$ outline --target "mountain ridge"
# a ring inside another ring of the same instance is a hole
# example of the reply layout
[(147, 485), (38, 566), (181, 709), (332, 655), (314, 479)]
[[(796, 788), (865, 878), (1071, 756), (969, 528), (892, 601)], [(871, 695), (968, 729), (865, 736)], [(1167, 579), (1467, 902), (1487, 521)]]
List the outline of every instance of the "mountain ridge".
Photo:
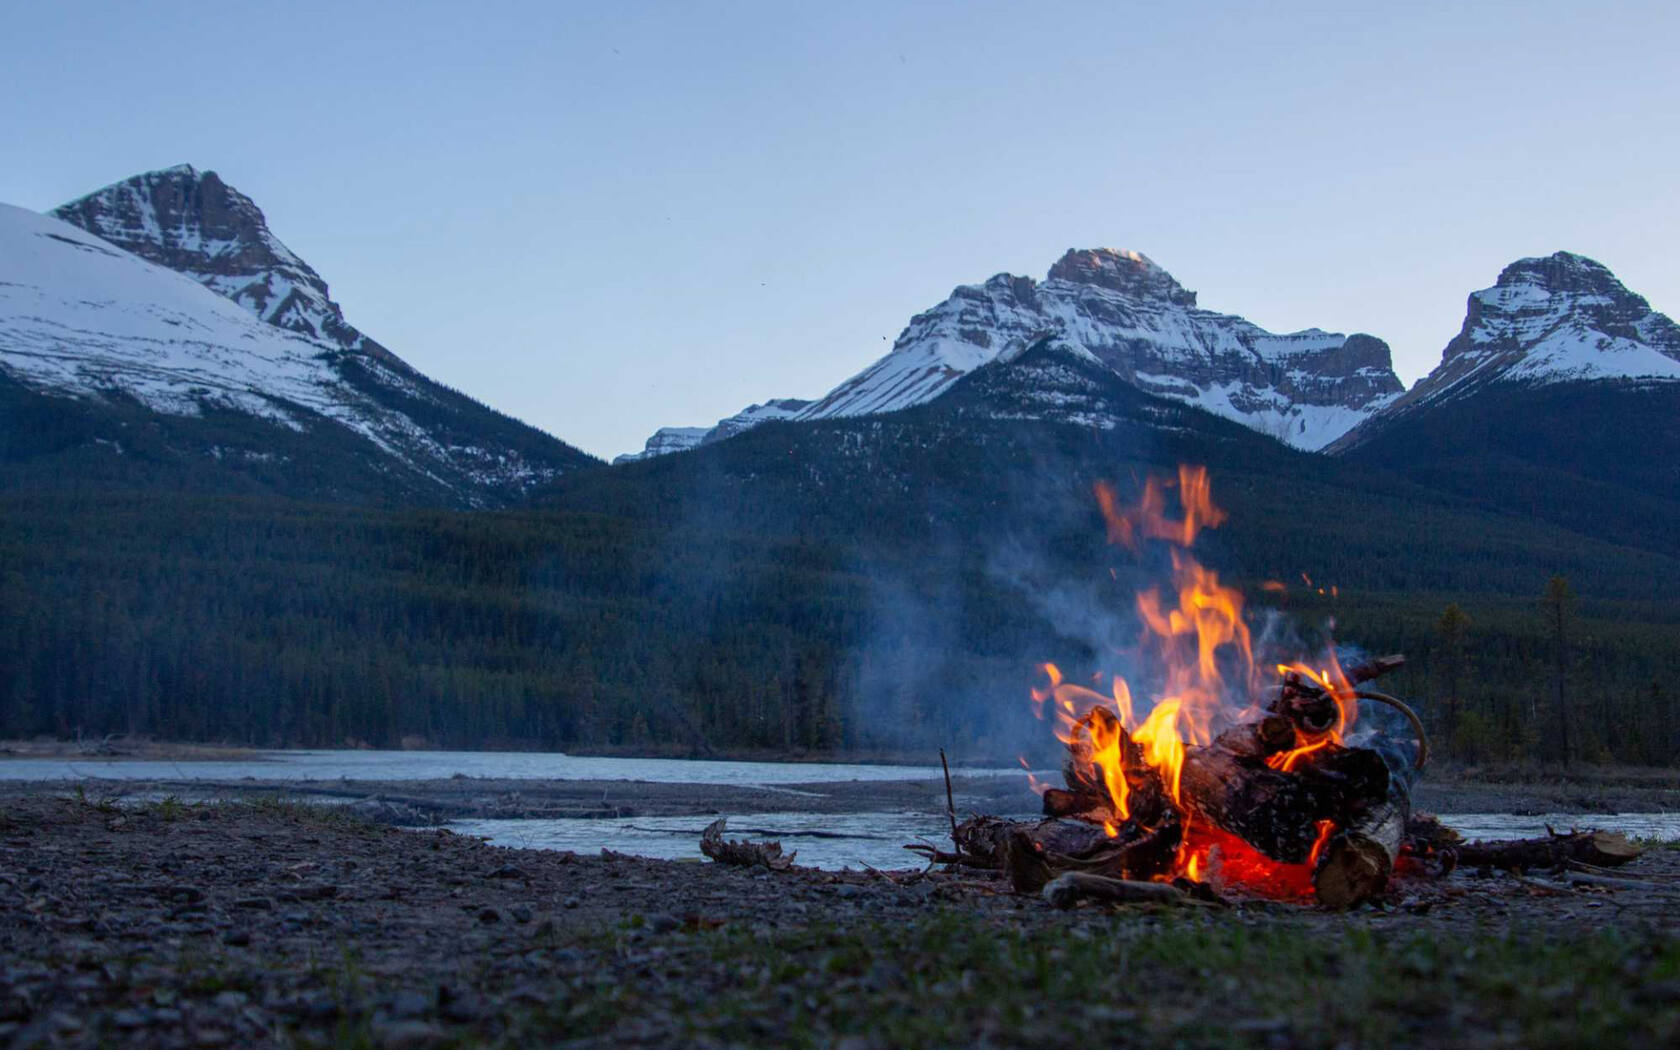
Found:
[(1198, 308), (1196, 295), (1142, 253), (1109, 249), (1070, 249), (1052, 266), (1043, 282), (1003, 272), (977, 285), (959, 285), (944, 302), (912, 318), (889, 353), (795, 415), (801, 421), (890, 412), (937, 398), (973, 369), (1053, 335), (1146, 392), (1197, 405), (1301, 448), (1321, 449), (1404, 391), (1384, 342), (1364, 334), (1343, 335), (1315, 329), (1276, 335), (1242, 318)]

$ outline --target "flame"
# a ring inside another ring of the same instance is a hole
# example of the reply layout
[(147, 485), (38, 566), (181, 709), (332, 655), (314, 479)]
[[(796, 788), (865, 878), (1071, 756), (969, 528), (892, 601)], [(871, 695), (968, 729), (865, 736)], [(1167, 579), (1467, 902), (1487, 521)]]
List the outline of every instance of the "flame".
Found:
[[(1114, 487), (1102, 482), (1093, 487), (1110, 543), (1139, 552), (1146, 539), (1168, 543), (1171, 567), (1170, 588), (1151, 587), (1136, 593), (1135, 608), (1142, 627), (1138, 657), (1148, 676), (1140, 684), (1149, 702), (1135, 705), (1133, 683), (1114, 675), (1107, 690), (1070, 683), (1056, 664), (1041, 665), (1046, 684), (1030, 692), (1037, 716), (1054, 722), (1056, 736), (1071, 749), (1074, 765), (1092, 786), (1101, 785), (1115, 815), (1102, 821), (1108, 835), (1120, 834), (1119, 822), (1129, 819), (1138, 788), (1158, 775), (1162, 788), (1190, 819), (1180, 791), (1187, 748), (1210, 744), (1217, 730), (1252, 713), (1261, 682), (1255, 668), (1254, 641), (1243, 615), (1244, 596), (1195, 559), (1190, 550), (1202, 530), (1220, 526), (1229, 515), (1214, 503), (1206, 468), (1181, 465), (1175, 479), (1147, 479), (1136, 505), (1123, 505)], [(1243, 887), (1283, 898), (1310, 894), (1312, 866), (1335, 827), (1323, 821), (1309, 861), (1300, 865), (1283, 864), (1266, 857), (1240, 838), (1198, 821), (1193, 828), (1187, 823), (1174, 874)], [(1335, 699), (1338, 715), (1335, 726), (1267, 760), (1271, 768), (1288, 772), (1309, 755), (1340, 741), (1358, 714), (1353, 690), (1333, 656), (1316, 669), (1301, 663), (1277, 665), (1277, 673), (1299, 688), (1322, 691)], [(1281, 581), (1269, 580), (1262, 587), (1280, 594), (1287, 590)], [(1178, 516), (1168, 510), (1168, 492), (1177, 491)], [(1308, 587), (1316, 586), (1304, 572), (1300, 575)]]

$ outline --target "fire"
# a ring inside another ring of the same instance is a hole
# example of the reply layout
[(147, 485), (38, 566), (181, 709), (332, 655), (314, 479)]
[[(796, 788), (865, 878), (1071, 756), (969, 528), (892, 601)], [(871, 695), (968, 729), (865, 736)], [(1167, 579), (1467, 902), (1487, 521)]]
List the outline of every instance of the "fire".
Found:
[[(1133, 602), (1143, 629), (1137, 654), (1146, 676), (1137, 685), (1149, 702), (1134, 706), (1134, 685), (1115, 675), (1106, 690), (1070, 683), (1056, 664), (1041, 665), (1047, 683), (1030, 693), (1038, 716), (1054, 721), (1057, 738), (1069, 746), (1079, 772), (1104, 790), (1115, 816), (1102, 822), (1110, 837), (1120, 833), (1119, 822), (1129, 819), (1136, 789), (1127, 772), (1156, 775), (1173, 802), (1182, 807), (1181, 781), (1187, 748), (1209, 744), (1218, 731), (1244, 720), (1263, 684), (1255, 666), (1254, 641), (1244, 615), (1244, 595), (1194, 558), (1191, 549), (1202, 530), (1220, 527), (1229, 514), (1214, 503), (1206, 468), (1181, 465), (1175, 479), (1148, 479), (1136, 505), (1123, 505), (1114, 487), (1102, 482), (1094, 487), (1110, 543), (1140, 553), (1147, 539), (1170, 545), (1170, 590), (1152, 586), (1137, 593)], [(1312, 865), (1334, 829), (1324, 821), (1307, 865), (1283, 864), (1266, 857), (1242, 839), (1197, 820), (1185, 832), (1172, 875), (1215, 880), (1283, 898), (1310, 893)], [(1266, 760), (1273, 769), (1289, 771), (1314, 752), (1339, 742), (1358, 714), (1353, 689), (1333, 657), (1316, 669), (1300, 663), (1276, 666), (1279, 677), (1334, 697), (1338, 712), (1336, 724), (1312, 739), (1297, 738), (1295, 747)], [(1176, 491), (1179, 515), (1169, 512), (1168, 493)], [(1282, 583), (1268, 580), (1267, 589), (1284, 590)]]

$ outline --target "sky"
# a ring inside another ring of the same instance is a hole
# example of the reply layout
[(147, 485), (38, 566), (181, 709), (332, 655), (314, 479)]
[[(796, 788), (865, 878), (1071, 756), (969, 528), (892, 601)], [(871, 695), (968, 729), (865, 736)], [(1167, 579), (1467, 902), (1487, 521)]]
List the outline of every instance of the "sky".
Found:
[(1517, 258), (1567, 249), (1599, 259), (1659, 309), (1680, 313), (1680, 64), (1680, 3), (1265, 3), (845, 3), (115, 4), (60, 1), (8, 9), (0, 107), (0, 201), (43, 210), (142, 171), (184, 163), (215, 172), (259, 203), (278, 237), (322, 274), (351, 322), (426, 373), (599, 456), (634, 450), (660, 425), (704, 425), (769, 397), (817, 397), (884, 354), (912, 315), (999, 271), (1039, 277), (1070, 246), (1144, 251), (1214, 308), (1281, 332), (1312, 327), (1384, 337), (1407, 384), (1430, 370), (1463, 320), (1465, 297)]

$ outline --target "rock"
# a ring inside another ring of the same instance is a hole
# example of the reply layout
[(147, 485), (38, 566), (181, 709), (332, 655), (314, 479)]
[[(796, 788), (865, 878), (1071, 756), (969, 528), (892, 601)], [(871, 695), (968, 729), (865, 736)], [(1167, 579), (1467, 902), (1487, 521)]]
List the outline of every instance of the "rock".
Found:
[(236, 947), (248, 946), (251, 942), (251, 936), (248, 931), (239, 929), (229, 931), (223, 935), (222, 942), (226, 945)]
[(674, 916), (664, 913), (653, 913), (645, 916), (643, 922), (644, 928), (655, 934), (671, 933), (682, 928), (682, 922)]
[(123, 1009), (113, 1012), (110, 1016), (110, 1020), (116, 1027), (129, 1030), (148, 1026), (152, 1020), (150, 1012), (138, 1009)]
[(243, 1007), (249, 1002), (249, 997), (244, 993), (230, 990), (218, 993), (213, 1000), (214, 1005), (223, 1010), (235, 1011)]
[(400, 1020), (373, 1025), (372, 1032), (374, 1042), (384, 1050), (422, 1050), (442, 1042), (445, 1036), (444, 1030), (436, 1024), (417, 1020)]
[(530, 922), (534, 915), (533, 911), (530, 907), (523, 905), (516, 905), (510, 909), (510, 914), (516, 923), (524, 924)]
[(567, 910), (580, 908), (582, 902), (579, 897), (573, 896), (565, 898), (562, 906)]
[(484, 924), (493, 924), (499, 922), (501, 918), (499, 911), (493, 907), (485, 907), (478, 912), (477, 917), (479, 921)]
[(236, 908), (252, 910), (271, 911), (275, 909), (275, 901), (268, 897), (249, 897), (235, 900), (232, 906)]
[(496, 869), (489, 874), (489, 878), (528, 880), (529, 876), (522, 870), (516, 866), (508, 865)]

